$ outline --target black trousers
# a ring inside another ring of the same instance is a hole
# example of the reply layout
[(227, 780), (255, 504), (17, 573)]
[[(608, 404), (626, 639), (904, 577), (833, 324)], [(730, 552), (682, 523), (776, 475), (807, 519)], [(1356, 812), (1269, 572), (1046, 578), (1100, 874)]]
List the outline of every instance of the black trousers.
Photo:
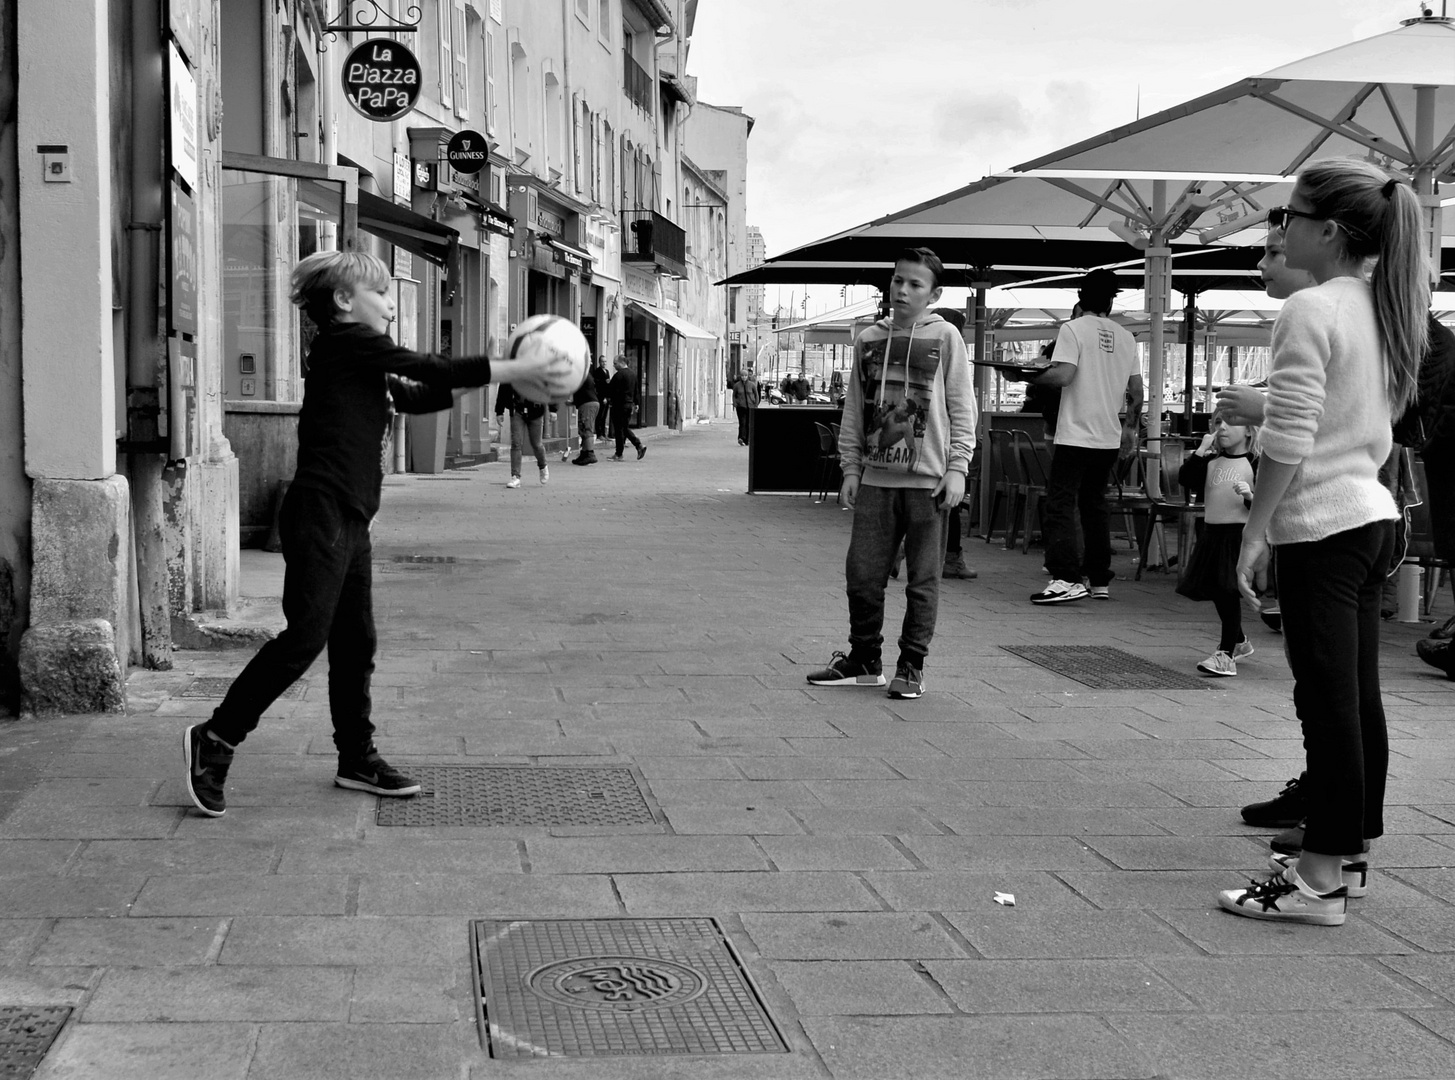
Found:
[[(1105, 491), (1109, 476), (1120, 452), (1116, 449), (1095, 449), (1057, 444), (1054, 449), (1044, 505), (1044, 535), (1046, 547), (1046, 566), (1052, 578), (1075, 582), (1085, 576), (1092, 586), (1108, 585), (1112, 579), (1109, 515), (1106, 507)], [(1076, 528), (1079, 513), (1084, 551), (1078, 551)]]
[(1383, 807), (1388, 759), (1387, 733), (1379, 682), (1380, 598), (1394, 548), (1393, 522), (1383, 520), (1309, 543), (1281, 545), (1276, 548), (1286, 652), (1295, 683), (1294, 700), (1306, 750), (1309, 800), (1303, 849), (1323, 855), (1356, 855), (1363, 850), (1363, 841), (1383, 835)]
[(264, 645), (239, 675), (206, 726), (222, 740), (236, 746), (257, 726), (262, 713), (309, 668), (326, 647), (329, 664), (329, 698), (335, 744), (342, 757), (364, 752), (372, 742), (370, 683), (377, 640), (372, 610), (371, 547), (368, 521), (327, 493), (291, 485), (280, 510), (280, 531), (285, 567), (282, 607), (288, 624), (282, 633)]
[(612, 408), (610, 417), (612, 429), (615, 440), (615, 452), (617, 457), (621, 457), (624, 449), (624, 443), (629, 441), (634, 447), (640, 449), (642, 445), (635, 433), (630, 429), (628, 421), (631, 412), (622, 409)]
[(749, 416), (749, 411), (747, 406), (735, 406), (738, 423), (738, 440), (745, 444), (748, 440)]

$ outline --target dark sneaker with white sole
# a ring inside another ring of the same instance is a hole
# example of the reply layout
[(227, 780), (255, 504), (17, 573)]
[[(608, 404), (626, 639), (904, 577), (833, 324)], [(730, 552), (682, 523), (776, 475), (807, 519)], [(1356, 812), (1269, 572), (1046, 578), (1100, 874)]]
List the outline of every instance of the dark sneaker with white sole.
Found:
[(207, 816), (220, 817), (226, 812), (224, 787), (228, 771), (234, 755), (233, 749), (207, 735), (203, 723), (186, 728), (184, 735), (184, 755), (187, 791), (194, 805)]
[(882, 687), (885, 683), (881, 661), (861, 662), (853, 659), (842, 652), (835, 651), (825, 668), (809, 673), (806, 680), (811, 684), (821, 686), (852, 685)]
[(895, 674), (888, 687), (888, 696), (897, 699), (914, 699), (924, 695), (925, 687), (922, 670), (904, 661), (897, 663)]
[(1251, 826), (1266, 828), (1290, 829), (1301, 825), (1307, 812), (1308, 804), (1307, 790), (1302, 786), (1305, 777), (1301, 774), (1286, 782), (1282, 790), (1272, 799), (1247, 805), (1242, 808), (1241, 815), (1244, 821)]
[(421, 789), (420, 783), (389, 765), (374, 748), (370, 748), (361, 758), (353, 759), (340, 757), (335, 783), (339, 787), (366, 792), (384, 797), (406, 797), (416, 795)]

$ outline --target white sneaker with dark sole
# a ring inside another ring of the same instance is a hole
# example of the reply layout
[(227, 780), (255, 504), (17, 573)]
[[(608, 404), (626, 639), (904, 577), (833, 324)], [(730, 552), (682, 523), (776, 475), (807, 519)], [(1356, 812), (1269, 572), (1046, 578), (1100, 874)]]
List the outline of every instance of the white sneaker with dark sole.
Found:
[(1220, 650), (1197, 665), (1197, 670), (1210, 675), (1222, 677), (1233, 677), (1237, 675), (1236, 665), (1231, 655)]
[(1072, 582), (1054, 578), (1043, 590), (1030, 597), (1031, 602), (1042, 605), (1071, 602), (1087, 598), (1090, 594), (1087, 586), (1080, 582)]

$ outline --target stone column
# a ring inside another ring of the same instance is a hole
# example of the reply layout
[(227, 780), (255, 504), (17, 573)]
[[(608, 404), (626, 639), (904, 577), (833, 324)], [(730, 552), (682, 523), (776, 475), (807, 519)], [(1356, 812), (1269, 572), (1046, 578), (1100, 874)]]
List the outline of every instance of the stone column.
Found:
[(19, 181), (25, 470), (33, 480), (31, 623), (20, 644), (23, 706), (28, 711), (111, 711), (121, 707), (124, 669), (129, 655), (129, 495), (126, 481), (116, 474), (117, 402), (113, 341), (108, 0), (54, 0), (20, 6), (17, 34)]

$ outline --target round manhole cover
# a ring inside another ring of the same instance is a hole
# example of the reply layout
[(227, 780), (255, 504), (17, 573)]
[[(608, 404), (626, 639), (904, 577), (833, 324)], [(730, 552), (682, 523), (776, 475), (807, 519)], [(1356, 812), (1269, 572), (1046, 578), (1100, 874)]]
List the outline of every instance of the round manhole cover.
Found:
[(525, 985), (532, 993), (554, 1003), (580, 1009), (629, 1012), (673, 1007), (690, 1001), (703, 994), (707, 986), (707, 977), (690, 967), (663, 959), (625, 956), (590, 956), (557, 961), (537, 968), (526, 976)]

